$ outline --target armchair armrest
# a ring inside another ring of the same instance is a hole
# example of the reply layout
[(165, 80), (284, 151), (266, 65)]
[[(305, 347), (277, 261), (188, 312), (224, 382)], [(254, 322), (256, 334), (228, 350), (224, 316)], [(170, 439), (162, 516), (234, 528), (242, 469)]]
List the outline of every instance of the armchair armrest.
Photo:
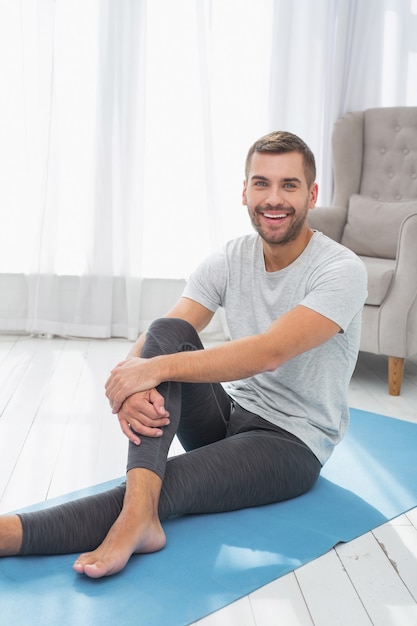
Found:
[(308, 223), (310, 227), (321, 232), (336, 241), (340, 242), (343, 230), (347, 220), (347, 207), (331, 206), (333, 207), (316, 207), (310, 210), (308, 216)]
[(417, 211), (405, 218), (401, 225), (398, 242), (396, 266), (393, 278), (387, 295), (380, 309), (380, 326), (379, 330), (380, 346), (380, 353), (400, 357), (406, 357), (417, 353), (417, 335), (415, 331), (417, 326), (417, 231)]

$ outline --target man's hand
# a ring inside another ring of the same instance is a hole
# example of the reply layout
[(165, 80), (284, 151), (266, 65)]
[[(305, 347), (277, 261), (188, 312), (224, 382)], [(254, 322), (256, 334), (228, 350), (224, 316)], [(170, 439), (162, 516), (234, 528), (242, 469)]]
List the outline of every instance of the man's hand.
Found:
[(151, 437), (158, 437), (164, 433), (160, 428), (169, 424), (169, 414), (164, 405), (164, 398), (155, 388), (145, 392), (139, 392), (132, 395), (125, 400), (118, 414), (118, 417), (122, 431), (128, 438), (132, 442), (138, 446), (141, 442), (139, 435)]
[(155, 359), (144, 359), (137, 357), (131, 357), (117, 365), (111, 372), (111, 374), (105, 385), (106, 393), (110, 403), (113, 413), (119, 413), (120, 409), (127, 398), (136, 393), (142, 391), (148, 391), (157, 387), (162, 381), (157, 379), (157, 368), (154, 367)]

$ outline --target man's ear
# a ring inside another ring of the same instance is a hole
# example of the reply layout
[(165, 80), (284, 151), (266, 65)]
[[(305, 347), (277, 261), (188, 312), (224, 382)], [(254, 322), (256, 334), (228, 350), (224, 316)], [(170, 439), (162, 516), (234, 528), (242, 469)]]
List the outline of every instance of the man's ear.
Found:
[(242, 199), (242, 204), (246, 206), (247, 206), (247, 183), (246, 178), (243, 182)]
[(310, 197), (309, 208), (311, 209), (315, 207), (317, 201), (318, 195), (318, 187), (317, 183), (313, 183), (313, 184), (310, 189)]

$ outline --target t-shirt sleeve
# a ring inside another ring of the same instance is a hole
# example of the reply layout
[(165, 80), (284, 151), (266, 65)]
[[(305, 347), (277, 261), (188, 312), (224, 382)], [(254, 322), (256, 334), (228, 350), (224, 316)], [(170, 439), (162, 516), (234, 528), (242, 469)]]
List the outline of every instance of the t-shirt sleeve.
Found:
[(344, 332), (354, 318), (362, 308), (366, 300), (367, 294), (367, 275), (365, 266), (357, 256), (349, 254), (332, 260), (313, 277), (311, 287), (305, 297), (300, 304), (314, 310), (338, 324)]
[(199, 265), (189, 278), (183, 293), (183, 297), (190, 298), (214, 312), (221, 306), (223, 306), (227, 279), (226, 256), (224, 251), (220, 251), (211, 255)]

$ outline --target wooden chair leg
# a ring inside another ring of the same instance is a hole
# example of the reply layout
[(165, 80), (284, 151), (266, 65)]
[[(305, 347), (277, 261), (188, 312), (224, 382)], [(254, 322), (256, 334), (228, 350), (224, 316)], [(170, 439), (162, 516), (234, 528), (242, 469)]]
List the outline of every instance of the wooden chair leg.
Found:
[(398, 357), (393, 357), (389, 356), (388, 359), (388, 378), (389, 394), (395, 396), (399, 396), (400, 394), (403, 375), (404, 365), (405, 359)]

